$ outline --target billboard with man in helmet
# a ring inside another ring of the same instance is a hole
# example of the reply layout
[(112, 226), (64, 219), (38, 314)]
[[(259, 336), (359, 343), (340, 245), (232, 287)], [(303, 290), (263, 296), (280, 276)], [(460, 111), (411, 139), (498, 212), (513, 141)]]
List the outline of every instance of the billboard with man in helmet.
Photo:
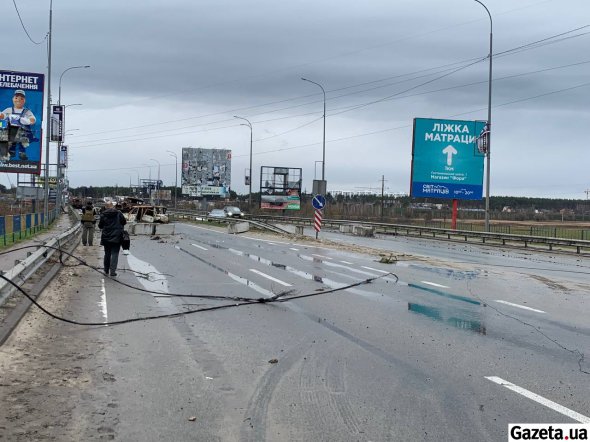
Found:
[(0, 71), (0, 172), (39, 174), (41, 169), (41, 134), (43, 110), (44, 74), (9, 71)]

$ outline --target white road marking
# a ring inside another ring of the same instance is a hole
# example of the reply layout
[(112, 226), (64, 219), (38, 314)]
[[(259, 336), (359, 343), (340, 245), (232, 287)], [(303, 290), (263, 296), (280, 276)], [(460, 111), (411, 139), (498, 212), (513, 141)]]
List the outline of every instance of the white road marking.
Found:
[(427, 281), (421, 281), (421, 283), (429, 285), (440, 288), (450, 288), (450, 287), (443, 285)]
[(346, 261), (340, 261), (340, 263), (351, 265), (353, 265), (353, 263)]
[(205, 251), (209, 250), (208, 249), (199, 245), (192, 243), (191, 244), (191, 245)]
[(299, 251), (299, 249), (295, 248), (290, 248), (290, 250), (297, 251)]
[(290, 243), (277, 241), (273, 241), (257, 238), (246, 236), (239, 236), (242, 238), (250, 239), (252, 240), (265, 242), (271, 245), (281, 244), (290, 245), (292, 244)]
[(391, 272), (381, 270), (379, 269), (372, 268), (367, 266), (360, 266), (363, 268), (368, 270), (375, 271), (380, 273), (387, 274)]
[[(127, 256), (129, 268), (139, 274), (137, 278), (143, 287), (150, 292), (156, 298), (161, 302), (166, 301), (159, 298), (170, 298), (169, 293), (168, 281), (165, 275), (163, 275), (153, 265), (148, 262), (143, 261), (139, 259), (132, 254)], [(163, 304), (172, 304), (168, 301)]]
[(541, 310), (535, 309), (530, 307), (517, 304), (502, 300), (496, 300), (494, 301), (500, 303), (519, 308), (535, 312), (540, 313), (546, 313), (546, 312)]
[(590, 417), (585, 416), (532, 392), (495, 376), (484, 377), (491, 381), (507, 388), (547, 407), (572, 419), (582, 423), (590, 423)]
[(102, 315), (105, 323), (108, 323), (108, 314), (107, 307), (106, 292), (105, 281), (103, 277), (101, 280), (101, 297), (99, 303), (98, 303), (101, 308)]
[(322, 255), (316, 254), (312, 254), (312, 256), (314, 256), (325, 259), (331, 260), (332, 258)]
[(271, 276), (259, 271), (255, 269), (250, 269), (250, 271), (266, 278), (273, 281), (278, 283), (284, 286), (290, 287), (292, 285), (290, 284), (275, 278)]

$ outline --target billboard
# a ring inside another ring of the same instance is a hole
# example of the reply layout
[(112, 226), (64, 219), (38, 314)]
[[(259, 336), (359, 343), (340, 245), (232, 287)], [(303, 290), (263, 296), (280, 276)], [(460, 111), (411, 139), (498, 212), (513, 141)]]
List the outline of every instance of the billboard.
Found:
[(261, 178), (260, 185), (261, 195), (260, 208), (274, 210), (299, 210), (301, 207), (302, 168), (275, 167), (261, 166)]
[(482, 199), (484, 159), (485, 155), (478, 150), (477, 139), (484, 129), (485, 123), (480, 121), (446, 120), (415, 118), (414, 123), (412, 155), (412, 170), (410, 196), (415, 197), (423, 197), (475, 200)]
[(64, 116), (65, 106), (61, 105), (52, 105), (51, 126), (51, 141), (58, 142), (62, 142), (63, 140)]
[(182, 194), (194, 197), (213, 196), (228, 197), (231, 186), (231, 150), (224, 149), (182, 148)]
[(39, 174), (41, 167), (41, 130), (43, 121), (44, 74), (0, 70), (0, 172)]

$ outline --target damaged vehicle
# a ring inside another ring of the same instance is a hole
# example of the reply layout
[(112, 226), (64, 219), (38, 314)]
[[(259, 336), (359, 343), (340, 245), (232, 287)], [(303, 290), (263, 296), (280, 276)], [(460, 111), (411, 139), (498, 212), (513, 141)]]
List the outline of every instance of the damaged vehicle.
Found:
[(138, 206), (133, 206), (128, 212), (124, 214), (128, 222), (145, 223), (169, 223), (169, 218), (166, 212), (167, 208), (162, 206), (148, 205), (140, 205)]

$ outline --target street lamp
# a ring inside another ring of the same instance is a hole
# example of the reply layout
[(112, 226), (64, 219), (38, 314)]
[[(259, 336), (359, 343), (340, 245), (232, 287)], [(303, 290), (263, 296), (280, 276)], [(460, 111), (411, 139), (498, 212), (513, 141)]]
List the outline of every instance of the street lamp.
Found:
[(58, 105), (61, 105), (61, 85), (62, 79), (65, 73), (71, 70), (76, 69), (83, 69), (92, 67), (88, 65), (85, 65), (81, 66), (76, 66), (70, 67), (64, 70), (60, 76), (59, 84), (58, 101)]
[(489, 67), (488, 90), (488, 111), (487, 126), (485, 130), (487, 139), (485, 156), (486, 154), (486, 190), (485, 213), (485, 231), (489, 233), (490, 229), (490, 165), (491, 131), (491, 111), (492, 89), (492, 60), (493, 52), (492, 48), (493, 44), (493, 26), (492, 17), (487, 7), (479, 0), (474, 0), (485, 8), (490, 20), (489, 58)]
[(253, 130), (251, 122), (247, 119), (239, 116), (234, 116), (234, 118), (240, 119), (246, 121), (248, 124), (242, 123), (239, 125), (248, 126), (250, 129), (251, 136), (250, 139), (250, 158), (249, 165), (250, 169), (249, 184), (249, 192), (248, 209), (251, 214), (252, 212), (252, 181), (253, 177), (252, 166), (252, 146), (253, 140), (252, 136)]
[(155, 161), (158, 165), (158, 172), (156, 186), (156, 194), (157, 196), (156, 200), (158, 206), (160, 203), (159, 191), (160, 177), (160, 168), (161, 166), (159, 161), (154, 159), (150, 159), (150, 161)]
[[(61, 147), (64, 141), (59, 141), (57, 151), (57, 159), (56, 163), (57, 171), (57, 181), (56, 204), (56, 208), (61, 207), (61, 186), (60, 184), (61, 176), (60, 157)], [(61, 85), (64, 74), (69, 71), (75, 69), (82, 69), (89, 68), (89, 65), (82, 66), (73, 66), (68, 68), (64, 70), (60, 76), (59, 84), (58, 101), (58, 105), (61, 105)], [(46, 148), (49, 150), (49, 143)]]
[(322, 181), (325, 181), (325, 145), (326, 123), (326, 95), (325, 90), (322, 85), (318, 83), (308, 79), (301, 77), (302, 80), (312, 83), (320, 87), (323, 93), (324, 100), (323, 109), (323, 145), (322, 168)]
[(174, 198), (174, 208), (176, 211), (177, 207), (177, 170), (178, 172), (177, 165), (177, 158), (178, 160), (177, 154), (169, 150), (167, 150), (168, 153), (175, 158), (175, 179)]
[(151, 195), (151, 165), (145, 163), (141, 165), (144, 167), (147, 167), (149, 171), (148, 174), (149, 174), (148, 177), (148, 195), (150, 202), (150, 204), (153, 204), (153, 201)]

